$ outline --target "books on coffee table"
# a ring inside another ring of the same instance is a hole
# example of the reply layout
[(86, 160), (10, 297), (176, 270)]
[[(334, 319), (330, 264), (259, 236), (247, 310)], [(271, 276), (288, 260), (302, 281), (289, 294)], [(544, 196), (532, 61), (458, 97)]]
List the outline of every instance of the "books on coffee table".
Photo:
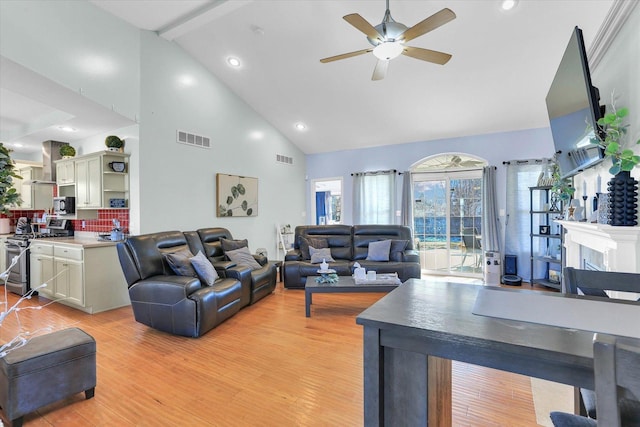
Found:
[(382, 273), (376, 275), (376, 279), (366, 279), (354, 278), (356, 285), (373, 285), (377, 284), (386, 285), (400, 285), (401, 283), (397, 273)]

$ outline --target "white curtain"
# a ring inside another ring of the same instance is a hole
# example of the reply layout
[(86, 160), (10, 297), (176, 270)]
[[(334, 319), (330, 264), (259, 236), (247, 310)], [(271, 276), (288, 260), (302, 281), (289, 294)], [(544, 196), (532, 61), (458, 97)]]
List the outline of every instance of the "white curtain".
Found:
[[(507, 184), (506, 188), (507, 194), (506, 203), (507, 215), (505, 237), (505, 254), (517, 255), (517, 274), (528, 282), (531, 277), (531, 268), (530, 257), (531, 253), (530, 222), (530, 194), (529, 187), (536, 186), (541, 172), (546, 172), (549, 159), (538, 159), (536, 160), (518, 160), (507, 162)], [(541, 271), (535, 271), (536, 276), (544, 273)]]
[(366, 172), (354, 174), (353, 209), (353, 216), (354, 224), (394, 224), (395, 204), (395, 170), (388, 171)]

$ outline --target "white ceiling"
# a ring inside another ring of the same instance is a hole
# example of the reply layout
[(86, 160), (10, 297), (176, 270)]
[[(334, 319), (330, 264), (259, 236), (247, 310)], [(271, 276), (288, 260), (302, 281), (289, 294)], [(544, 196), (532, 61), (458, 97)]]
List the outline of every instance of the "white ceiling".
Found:
[[(131, 125), (132, 121), (93, 102), (78, 93), (65, 88), (38, 74), (0, 55), (0, 141), (8, 144), (10, 148), (17, 152), (30, 153), (42, 151), (42, 141), (51, 140), (70, 142), (78, 141), (99, 134)], [(60, 126), (68, 126), (77, 130), (71, 133), (61, 130)]]
[[(321, 58), (371, 47), (364, 35), (341, 18), (346, 14), (358, 13), (374, 26), (381, 22), (386, 6), (384, 0), (331, 1), (327, 0), (213, 0), (90, 0), (96, 5), (141, 29), (156, 31), (163, 37), (180, 45), (306, 153), (314, 153), (543, 127), (548, 126), (545, 97), (574, 25), (581, 27), (589, 47), (614, 0), (521, 0), (513, 11), (502, 12), (499, 0), (460, 0), (438, 1), (390, 0), (392, 18), (410, 27), (446, 6), (456, 13), (456, 20), (411, 41), (407, 45), (451, 53), (454, 57), (443, 66), (401, 56), (391, 61), (387, 77), (379, 82), (370, 80), (376, 60), (371, 53), (326, 64), (318, 62)], [(31, 98), (3, 83), (0, 106), (0, 136), (6, 142), (20, 139), (5, 137), (8, 126), (30, 128), (34, 118), (43, 123), (55, 121), (56, 115), (80, 114), (46, 99)], [(240, 69), (233, 69), (225, 63), (228, 56), (238, 57), (242, 62)], [(303, 133), (294, 128), (296, 122), (304, 122), (308, 127)], [(57, 139), (38, 133), (36, 140)], [(26, 104), (24, 96), (32, 101), (24, 110), (17, 106)]]

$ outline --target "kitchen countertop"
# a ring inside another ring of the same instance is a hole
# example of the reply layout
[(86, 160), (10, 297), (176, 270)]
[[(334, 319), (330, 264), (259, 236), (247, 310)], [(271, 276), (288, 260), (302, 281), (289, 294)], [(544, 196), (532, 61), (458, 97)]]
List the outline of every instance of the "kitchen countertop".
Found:
[(36, 239), (31, 241), (31, 244), (36, 243), (60, 243), (83, 246), (83, 248), (100, 247), (110, 246), (114, 246), (119, 242), (111, 241), (104, 241), (98, 240), (94, 237), (74, 236), (70, 237), (54, 237), (42, 239)]

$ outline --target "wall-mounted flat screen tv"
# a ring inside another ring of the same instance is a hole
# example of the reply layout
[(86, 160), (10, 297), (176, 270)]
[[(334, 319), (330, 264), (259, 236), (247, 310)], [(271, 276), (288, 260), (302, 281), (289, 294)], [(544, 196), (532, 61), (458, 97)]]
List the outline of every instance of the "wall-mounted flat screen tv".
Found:
[(600, 162), (603, 157), (603, 150), (589, 141), (598, 130), (597, 120), (601, 117), (598, 89), (593, 86), (591, 79), (582, 32), (579, 28), (575, 27), (565, 51), (546, 98), (546, 102), (554, 144), (561, 175), (565, 177), (569, 177)]

